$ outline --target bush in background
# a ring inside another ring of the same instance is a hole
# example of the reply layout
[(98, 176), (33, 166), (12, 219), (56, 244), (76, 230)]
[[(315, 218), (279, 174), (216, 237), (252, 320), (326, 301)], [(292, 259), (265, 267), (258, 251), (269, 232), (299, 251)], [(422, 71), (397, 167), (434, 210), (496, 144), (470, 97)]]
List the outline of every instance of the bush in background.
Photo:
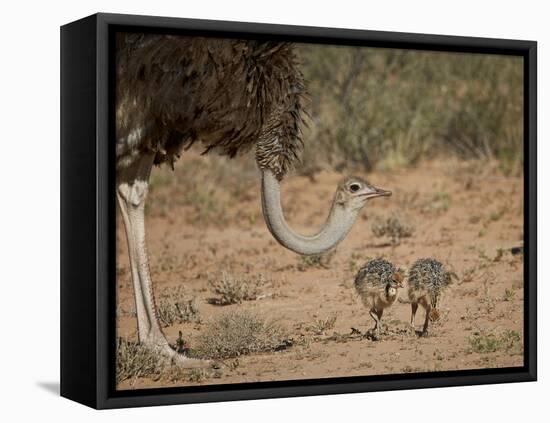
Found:
[(335, 169), (353, 167), (365, 170), (415, 164), (419, 159), (451, 154), (464, 158), (474, 158), (500, 161), (503, 170), (510, 172), (519, 170), (523, 163), (523, 63), (521, 58), (498, 55), (428, 52), (408, 50), (314, 45), (299, 44), (297, 49), (311, 99), (309, 110), (311, 115), (310, 127), (305, 136), (304, 166), (321, 162)]

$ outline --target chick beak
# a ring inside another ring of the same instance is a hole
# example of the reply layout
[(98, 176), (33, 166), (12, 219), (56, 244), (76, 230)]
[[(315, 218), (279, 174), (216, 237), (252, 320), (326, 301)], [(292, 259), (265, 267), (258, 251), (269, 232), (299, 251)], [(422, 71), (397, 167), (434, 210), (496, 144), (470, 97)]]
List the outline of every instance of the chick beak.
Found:
[(403, 276), (400, 272), (396, 272), (393, 277), (393, 282), (396, 288), (403, 288)]

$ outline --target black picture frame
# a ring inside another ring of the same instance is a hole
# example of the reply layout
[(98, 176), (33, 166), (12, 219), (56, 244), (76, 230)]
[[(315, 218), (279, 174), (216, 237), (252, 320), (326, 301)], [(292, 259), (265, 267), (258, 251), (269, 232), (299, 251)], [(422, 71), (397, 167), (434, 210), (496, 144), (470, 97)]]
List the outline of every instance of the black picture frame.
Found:
[[(61, 27), (61, 395), (97, 409), (344, 393), (532, 381), (537, 377), (536, 249), (537, 243), (536, 155), (537, 123), (537, 43), (528, 41), (278, 25), (111, 14), (99, 13)], [(115, 238), (114, 149), (109, 142), (114, 137), (113, 44), (115, 30), (134, 30), (228, 37), (281, 39), (295, 41), (456, 52), (494, 53), (521, 56), (524, 60), (524, 155), (525, 159), (524, 270), (524, 367), (323, 379), (118, 391), (114, 390), (114, 318)]]

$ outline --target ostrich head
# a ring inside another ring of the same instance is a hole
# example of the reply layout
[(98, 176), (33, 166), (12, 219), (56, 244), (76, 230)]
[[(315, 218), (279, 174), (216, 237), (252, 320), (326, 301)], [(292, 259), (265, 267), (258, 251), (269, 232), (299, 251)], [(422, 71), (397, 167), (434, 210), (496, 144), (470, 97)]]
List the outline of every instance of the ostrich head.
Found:
[(364, 180), (358, 177), (348, 177), (338, 185), (335, 196), (334, 205), (336, 207), (342, 207), (351, 210), (359, 211), (366, 205), (367, 200), (382, 196), (390, 196), (391, 192), (373, 186)]
[(285, 247), (299, 254), (310, 255), (323, 253), (333, 248), (346, 237), (361, 210), (369, 199), (384, 196), (390, 196), (391, 192), (373, 186), (360, 178), (354, 177), (348, 178), (338, 185), (327, 220), (317, 234), (310, 236), (301, 235), (292, 230), (287, 224), (281, 207), (279, 180), (271, 170), (263, 168), (262, 173), (262, 211), (268, 228), (276, 240)]

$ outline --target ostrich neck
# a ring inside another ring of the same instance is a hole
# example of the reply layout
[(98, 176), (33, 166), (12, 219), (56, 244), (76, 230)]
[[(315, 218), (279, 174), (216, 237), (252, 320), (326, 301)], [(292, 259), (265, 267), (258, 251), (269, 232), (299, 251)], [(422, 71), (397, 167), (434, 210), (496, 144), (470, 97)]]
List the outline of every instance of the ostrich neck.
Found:
[(344, 207), (333, 202), (332, 206), (327, 219), (325, 223), (322, 227), (315, 235), (307, 236), (296, 233), (290, 228), (285, 220), (281, 204), (279, 182), (273, 173), (268, 170), (262, 170), (262, 211), (268, 228), (276, 240), (285, 247), (297, 253), (305, 255), (311, 255), (325, 252), (336, 246), (339, 242), (343, 240), (353, 225), (360, 210), (348, 210)]

